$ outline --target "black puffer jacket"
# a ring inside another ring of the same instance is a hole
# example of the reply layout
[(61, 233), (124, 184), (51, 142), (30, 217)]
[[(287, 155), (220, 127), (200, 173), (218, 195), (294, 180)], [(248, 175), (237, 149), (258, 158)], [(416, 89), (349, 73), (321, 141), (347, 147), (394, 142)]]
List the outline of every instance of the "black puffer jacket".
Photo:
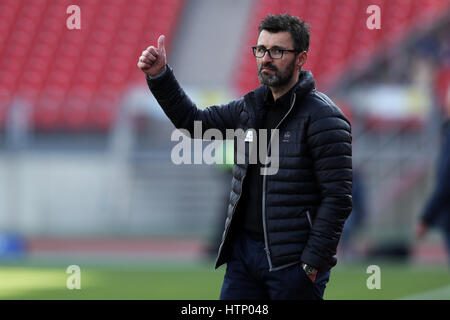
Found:
[[(339, 108), (325, 95), (315, 90), (315, 84), (312, 74), (307, 71), (302, 71), (292, 98), (291, 107), (278, 126), (279, 132), (279, 171), (274, 175), (264, 175), (262, 212), (266, 250), (271, 272), (298, 263), (303, 262), (322, 270), (328, 270), (336, 264), (335, 254), (345, 221), (352, 209), (352, 165), (351, 130), (349, 122)], [(204, 110), (198, 109), (180, 87), (174, 76), (172, 69), (167, 66), (166, 73), (155, 79), (146, 78), (150, 89), (168, 117), (178, 129), (187, 129), (194, 138), (194, 121), (202, 121), (202, 131), (212, 128), (219, 129), (225, 138), (227, 129), (247, 129), (254, 128), (255, 118), (263, 104), (264, 95), (268, 87), (262, 86), (249, 93), (245, 97), (221, 106), (212, 106)], [(246, 151), (246, 164), (234, 164), (232, 185), (225, 228), (216, 263), (216, 268), (226, 262), (233, 234), (236, 229), (233, 225), (233, 215), (242, 191), (242, 186), (248, 166), (248, 151)]]

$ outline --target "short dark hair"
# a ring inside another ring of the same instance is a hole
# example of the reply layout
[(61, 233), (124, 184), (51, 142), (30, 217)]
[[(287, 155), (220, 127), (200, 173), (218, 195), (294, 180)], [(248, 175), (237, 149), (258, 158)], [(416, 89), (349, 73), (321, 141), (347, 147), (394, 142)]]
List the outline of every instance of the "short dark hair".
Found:
[(290, 33), (294, 43), (295, 50), (304, 51), (308, 51), (309, 47), (310, 35), (310, 27), (305, 21), (301, 20), (297, 17), (288, 14), (284, 14), (274, 15), (270, 14), (262, 20), (259, 26), (258, 31), (258, 36), (264, 29), (272, 33), (284, 32), (286, 31)]

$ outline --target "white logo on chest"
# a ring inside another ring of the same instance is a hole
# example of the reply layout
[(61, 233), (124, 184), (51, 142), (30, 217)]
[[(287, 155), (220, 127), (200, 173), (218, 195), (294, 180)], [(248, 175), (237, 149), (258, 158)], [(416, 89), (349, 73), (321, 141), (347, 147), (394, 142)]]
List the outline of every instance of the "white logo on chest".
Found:
[(283, 138), (282, 142), (289, 142), (291, 135), (292, 134), (288, 131), (286, 131), (283, 136)]

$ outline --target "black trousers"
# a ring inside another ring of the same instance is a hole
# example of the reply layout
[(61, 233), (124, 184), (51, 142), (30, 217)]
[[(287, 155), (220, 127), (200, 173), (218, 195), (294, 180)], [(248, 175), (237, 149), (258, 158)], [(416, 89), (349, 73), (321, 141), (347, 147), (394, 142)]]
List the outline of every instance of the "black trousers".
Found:
[(263, 242), (254, 240), (244, 233), (242, 233), (235, 240), (233, 245), (231, 257), (227, 263), (226, 271), (220, 297), (221, 300), (303, 300), (322, 300), (326, 285), (329, 279), (330, 271), (323, 272), (319, 272), (314, 283), (308, 277), (301, 267), (300, 263), (280, 270), (269, 272), (269, 266)]

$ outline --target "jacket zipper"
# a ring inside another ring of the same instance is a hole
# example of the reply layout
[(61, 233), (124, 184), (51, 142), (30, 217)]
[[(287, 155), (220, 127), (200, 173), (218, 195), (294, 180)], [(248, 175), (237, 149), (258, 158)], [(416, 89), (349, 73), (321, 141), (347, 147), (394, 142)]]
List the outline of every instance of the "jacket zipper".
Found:
[[(262, 207), (262, 214), (263, 226), (265, 246), (265, 250), (267, 257), (269, 265), (269, 271), (272, 271), (273, 268), (270, 253), (267, 236), (267, 230), (265, 214), (266, 194), (266, 182), (267, 164), (266, 164), (264, 168), (263, 184)], [(281, 124), (291, 111), (295, 103), (296, 98), (296, 94), (294, 91), (293, 95), (293, 99), (290, 108), (283, 118), (280, 121), (275, 128), (276, 129), (278, 128), (280, 124)], [(271, 133), (268, 147), (268, 151), (266, 156), (266, 158), (270, 152), (271, 143), (272, 139), (272, 130)], [(266, 159), (265, 163), (267, 163), (267, 158)]]
[(312, 230), (312, 222), (309, 211), (308, 209), (306, 212), (307, 219), (310, 227)]

